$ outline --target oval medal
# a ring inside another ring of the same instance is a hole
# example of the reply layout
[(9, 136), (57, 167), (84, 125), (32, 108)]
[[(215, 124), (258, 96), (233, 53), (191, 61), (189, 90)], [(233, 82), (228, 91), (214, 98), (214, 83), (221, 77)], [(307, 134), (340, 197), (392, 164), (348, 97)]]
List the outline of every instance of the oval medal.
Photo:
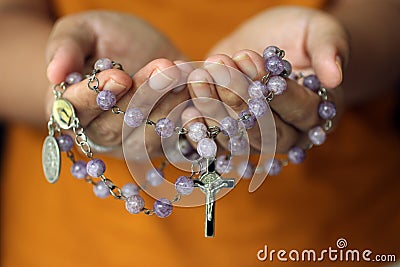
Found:
[(52, 136), (47, 136), (44, 142), (42, 150), (42, 164), (44, 172), (46, 178), (49, 183), (55, 183), (59, 178), (61, 165), (60, 150), (56, 139)]

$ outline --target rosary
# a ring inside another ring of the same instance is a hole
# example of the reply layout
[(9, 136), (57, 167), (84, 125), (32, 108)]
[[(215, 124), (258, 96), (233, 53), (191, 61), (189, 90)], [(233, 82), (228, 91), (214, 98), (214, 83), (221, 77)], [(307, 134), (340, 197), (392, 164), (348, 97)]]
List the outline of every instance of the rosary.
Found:
[[(214, 237), (215, 212), (216, 196), (222, 188), (234, 188), (236, 179), (225, 179), (220, 176), (233, 170), (230, 164), (231, 158), (237, 155), (241, 155), (249, 148), (249, 143), (243, 132), (255, 126), (258, 120), (265, 115), (268, 110), (268, 103), (272, 101), (276, 95), (283, 94), (287, 87), (286, 78), (298, 81), (302, 80), (304, 86), (320, 96), (321, 100), (317, 111), (321, 119), (325, 120), (324, 126), (316, 126), (309, 130), (308, 135), (311, 145), (322, 145), (326, 138), (326, 133), (332, 128), (332, 120), (336, 114), (336, 105), (328, 100), (327, 90), (322, 86), (316, 75), (303, 76), (294, 74), (290, 63), (283, 59), (286, 53), (275, 46), (269, 46), (264, 51), (263, 56), (267, 73), (260, 81), (251, 82), (248, 88), (248, 109), (240, 112), (236, 119), (228, 116), (219, 121), (219, 125), (208, 126), (200, 122), (195, 122), (186, 128), (175, 126), (175, 122), (167, 118), (161, 118), (155, 122), (147, 119), (139, 107), (130, 107), (125, 111), (117, 106), (116, 96), (109, 90), (99, 90), (99, 81), (96, 76), (99, 72), (113, 68), (123, 70), (121, 65), (106, 58), (100, 59), (95, 63), (92, 73), (86, 76), (89, 89), (97, 93), (96, 101), (99, 108), (105, 111), (109, 110), (116, 115), (123, 115), (125, 125), (134, 129), (144, 124), (147, 127), (154, 127), (155, 132), (163, 139), (169, 138), (175, 134), (182, 137), (178, 142), (186, 142), (185, 146), (190, 146), (186, 138), (197, 143), (196, 156), (192, 163), (191, 175), (177, 177), (175, 184), (176, 196), (172, 199), (160, 198), (155, 201), (152, 208), (146, 208), (144, 199), (139, 194), (142, 188), (133, 183), (127, 183), (123, 187), (119, 187), (105, 175), (106, 165), (102, 160), (94, 156), (94, 151), (107, 152), (103, 147), (97, 145), (89, 139), (75, 112), (73, 105), (63, 97), (63, 93), (67, 90), (68, 86), (82, 81), (84, 76), (75, 72), (68, 75), (65, 81), (54, 86), (53, 91), (55, 99), (48, 124), (48, 135), (44, 141), (42, 152), (42, 163), (45, 176), (48, 182), (55, 183), (59, 178), (61, 166), (61, 152), (65, 152), (72, 163), (71, 173), (75, 178), (84, 180), (92, 185), (95, 195), (101, 198), (111, 195), (116, 199), (124, 201), (126, 210), (132, 214), (143, 213), (147, 215), (155, 215), (161, 218), (167, 217), (172, 213), (173, 203), (179, 201), (181, 197), (190, 195), (195, 188), (199, 188), (205, 195), (205, 237)], [(282, 168), (290, 163), (299, 164), (305, 160), (305, 150), (297, 146), (293, 146), (289, 151), (286, 159), (282, 160), (272, 157), (265, 162), (264, 169), (266, 173), (272, 176), (279, 174)], [(159, 168), (153, 168), (146, 173), (146, 180), (149, 186), (159, 186), (164, 179), (163, 165)], [(215, 139), (220, 133), (229, 137), (229, 154), (217, 156), (217, 146)], [(250, 162), (246, 161), (237, 166), (237, 170), (241, 177), (250, 179), (256, 170)], [(73, 150), (74, 142), (82, 151), (89, 161), (76, 160)], [(75, 138), (62, 132), (71, 129)]]

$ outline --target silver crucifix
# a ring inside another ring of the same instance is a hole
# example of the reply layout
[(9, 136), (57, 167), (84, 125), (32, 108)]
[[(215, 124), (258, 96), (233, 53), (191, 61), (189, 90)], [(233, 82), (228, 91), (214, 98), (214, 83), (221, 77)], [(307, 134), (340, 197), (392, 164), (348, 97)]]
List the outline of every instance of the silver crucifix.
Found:
[(220, 175), (216, 172), (215, 167), (215, 160), (207, 159), (206, 163), (207, 165), (207, 169), (205, 173), (201, 175), (201, 176), (198, 180), (194, 180), (195, 187), (199, 187), (206, 196), (206, 200), (205, 203), (206, 207), (205, 212), (205, 237), (214, 237), (214, 227), (215, 221), (214, 217), (215, 209), (215, 197), (218, 192), (223, 188), (233, 188), (235, 183), (234, 179), (222, 179)]

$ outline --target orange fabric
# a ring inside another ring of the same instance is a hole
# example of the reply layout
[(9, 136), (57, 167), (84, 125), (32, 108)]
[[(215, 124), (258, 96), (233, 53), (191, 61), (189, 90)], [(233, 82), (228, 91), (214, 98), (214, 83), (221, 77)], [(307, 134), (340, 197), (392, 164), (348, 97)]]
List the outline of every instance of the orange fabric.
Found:
[[(217, 213), (216, 236), (213, 240), (203, 238), (204, 207), (192, 208), (175, 208), (172, 216), (162, 219), (140, 215), (129, 215), (124, 209), (123, 203), (112, 199), (100, 200), (93, 195), (90, 186), (69, 176), (69, 162), (63, 157), (63, 168), (60, 181), (53, 186), (45, 182), (41, 168), (41, 148), (46, 132), (32, 129), (22, 125), (13, 125), (9, 132), (2, 184), (2, 200), (1, 267), (31, 266), (257, 266), (308, 266), (306, 262), (299, 264), (272, 262), (258, 262), (256, 253), (266, 245), (273, 249), (323, 249), (335, 245), (336, 240), (341, 237), (347, 238), (351, 248), (370, 249), (376, 253), (399, 253), (400, 217), (398, 206), (400, 198), (400, 181), (397, 171), (399, 161), (400, 141), (390, 123), (390, 105), (385, 103), (372, 103), (367, 108), (350, 110), (346, 113), (337, 131), (329, 137), (326, 145), (313, 149), (304, 164), (297, 166), (288, 166), (280, 176), (267, 179), (258, 191), (251, 194), (247, 193), (248, 182), (242, 181), (230, 194), (218, 201)], [(132, 12), (148, 20), (168, 35), (185, 52), (192, 58), (201, 59), (212, 44), (244, 20), (270, 4), (283, 3), (299, 3), (304, 1), (178, 1), (132, 1), (122, 0), (60, 1), (56, 3), (61, 15), (90, 8), (109, 8)], [(122, 185), (131, 179), (123, 161), (107, 158), (107, 173), (117, 184)], [(322, 1), (309, 1), (313, 5), (320, 5)], [(366, 266), (362, 263), (344, 266)], [(320, 266), (331, 266), (325, 263)]]

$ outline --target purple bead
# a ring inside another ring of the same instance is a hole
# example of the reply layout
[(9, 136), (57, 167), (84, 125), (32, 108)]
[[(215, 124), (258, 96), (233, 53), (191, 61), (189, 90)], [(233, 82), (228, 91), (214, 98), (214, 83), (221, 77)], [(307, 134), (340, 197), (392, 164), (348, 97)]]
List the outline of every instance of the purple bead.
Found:
[(161, 198), (154, 202), (154, 211), (157, 216), (161, 218), (164, 218), (169, 216), (172, 212), (172, 206), (171, 201), (165, 198)]
[(295, 146), (291, 148), (288, 153), (288, 157), (289, 161), (293, 163), (294, 164), (298, 164), (302, 163), (305, 159), (306, 155), (304, 150), (299, 147)]
[(287, 84), (285, 79), (279, 76), (274, 76), (270, 78), (266, 86), (268, 90), (268, 91), (272, 91), (274, 94), (275, 95), (279, 95), (283, 93), (286, 89), (287, 88)]
[(239, 127), (238, 122), (238, 121), (229, 116), (227, 116), (220, 121), (220, 128), (223, 134), (229, 136), (234, 136), (238, 134)]
[(274, 46), (268, 46), (263, 52), (263, 57), (265, 60), (273, 56), (277, 56), (280, 50), (278, 47)]
[(175, 184), (175, 188), (178, 194), (185, 195), (190, 195), (192, 192), (194, 188), (194, 184), (193, 180), (186, 176), (181, 176), (176, 180)]
[(138, 188), (135, 184), (131, 183), (126, 183), (121, 189), (122, 194), (127, 198), (133, 195), (137, 195), (139, 193), (139, 189)]
[(93, 191), (96, 196), (100, 198), (105, 198), (109, 196), (110, 194), (109, 188), (106, 185), (102, 180), (95, 185), (93, 187)]
[(316, 92), (320, 89), (321, 85), (321, 84), (317, 76), (315, 75), (308, 75), (310, 76), (306, 76), (303, 81), (303, 85), (308, 88), (315, 92)]
[(233, 167), (231, 164), (230, 158), (224, 155), (221, 155), (217, 157), (216, 162), (216, 171), (220, 174), (222, 174), (230, 172), (233, 168)]
[(71, 150), (74, 145), (74, 141), (72, 137), (68, 135), (64, 134), (61, 135), (57, 137), (57, 142), (61, 151), (66, 152)]
[(267, 105), (266, 101), (263, 99), (250, 99), (248, 104), (249, 110), (249, 111), (253, 113), (256, 118), (261, 118), (266, 112), (268, 108)]
[(86, 177), (87, 175), (86, 165), (87, 165), (85, 161), (79, 160), (74, 163), (71, 168), (71, 174), (78, 179), (82, 179)]
[(217, 146), (214, 140), (209, 138), (203, 138), (198, 142), (197, 149), (199, 155), (204, 158), (214, 158), (216, 155), (217, 150)]
[(242, 136), (234, 136), (236, 137), (231, 137), (228, 143), (228, 148), (232, 155), (241, 155), (245, 154), (247, 150), (249, 145), (247, 140), (246, 137)]
[(173, 135), (175, 129), (175, 125), (174, 122), (166, 118), (161, 118), (163, 119), (158, 120), (155, 126), (155, 131), (157, 134), (158, 135), (163, 138), (167, 138)]
[(75, 84), (80, 82), (81, 80), (82, 82), (82, 75), (80, 73), (76, 72), (71, 72), (73, 73), (68, 74), (65, 80), (65, 82), (69, 85)]
[(240, 177), (241, 177), (244, 179), (250, 179), (253, 175), (255, 170), (253, 165), (252, 163), (247, 161), (244, 161), (240, 163), (237, 168), (237, 171)]
[(323, 119), (327, 120), (328, 119), (333, 119), (336, 115), (336, 105), (332, 102), (326, 101), (324, 101), (320, 103), (318, 109), (319, 116)]
[(309, 130), (308, 135), (310, 141), (315, 145), (321, 145), (325, 142), (326, 138), (326, 134), (322, 127), (318, 126), (315, 127)]
[(254, 81), (249, 85), (248, 90), (249, 96), (252, 98), (264, 98), (267, 93), (267, 89), (265, 85), (259, 81)]
[(276, 56), (272, 56), (272, 57), (267, 58), (265, 64), (265, 69), (272, 75), (280, 75), (284, 70), (284, 65), (283, 61), (280, 57)]
[(132, 214), (137, 214), (141, 212), (143, 210), (145, 203), (142, 197), (141, 196), (136, 194), (131, 196), (126, 199), (125, 206), (127, 211)]
[(239, 119), (239, 124), (242, 124), (246, 129), (250, 129), (250, 128), (254, 127), (254, 126), (256, 122), (256, 118), (253, 113), (248, 110), (242, 110), (238, 115)]
[(116, 103), (116, 96), (109, 90), (103, 90), (98, 93), (96, 100), (98, 106), (103, 110), (108, 110), (112, 108)]
[(290, 62), (286, 60), (283, 60), (284, 70), (282, 73), (283, 77), (288, 78), (292, 73), (292, 66)]
[(96, 61), (94, 65), (94, 69), (98, 70), (99, 71), (103, 71), (108, 69), (112, 69), (113, 68), (113, 64), (111, 60), (107, 58), (101, 58)]
[(199, 142), (202, 139), (206, 137), (207, 137), (207, 128), (205, 124), (200, 122), (196, 122), (192, 124), (191, 124), (188, 129), (189, 133), (188, 132), (188, 137), (195, 142)]
[(135, 128), (139, 126), (143, 123), (144, 119), (144, 115), (143, 114), (139, 108), (130, 108), (125, 112), (124, 119), (125, 123), (130, 127)]
[(86, 167), (87, 173), (91, 176), (95, 178), (100, 176), (103, 175), (106, 169), (106, 167), (104, 163), (101, 159), (95, 158), (88, 162)]
[(274, 158), (270, 158), (272, 159), (268, 159), (265, 163), (265, 173), (266, 171), (269, 175), (274, 176), (278, 175), (281, 172), (282, 168), (282, 163), (278, 160)]
[(146, 180), (150, 185), (155, 187), (156, 186), (160, 185), (164, 180), (164, 174), (162, 170), (158, 169), (151, 168), (146, 174)]

